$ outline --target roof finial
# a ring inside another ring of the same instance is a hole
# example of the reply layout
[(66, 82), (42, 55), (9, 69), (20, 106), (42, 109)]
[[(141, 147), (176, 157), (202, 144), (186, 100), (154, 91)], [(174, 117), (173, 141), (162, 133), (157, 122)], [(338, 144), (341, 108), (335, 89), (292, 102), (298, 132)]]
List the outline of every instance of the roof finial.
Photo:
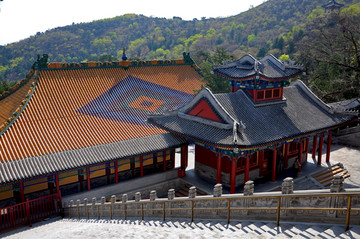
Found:
[(125, 45), (123, 48), (123, 53), (122, 60), (125, 61), (127, 60), (127, 57), (125, 51)]

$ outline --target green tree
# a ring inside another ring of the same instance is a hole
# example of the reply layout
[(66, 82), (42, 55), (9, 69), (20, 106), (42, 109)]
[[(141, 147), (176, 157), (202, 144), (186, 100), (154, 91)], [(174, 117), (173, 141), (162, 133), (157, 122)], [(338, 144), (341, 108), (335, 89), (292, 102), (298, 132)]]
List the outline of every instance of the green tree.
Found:
[(204, 59), (204, 61), (201, 67), (203, 74), (203, 78), (206, 87), (210, 88), (213, 93), (223, 93), (230, 92), (231, 86), (230, 88), (229, 80), (226, 79), (222, 77), (212, 73), (214, 66), (222, 64), (225, 61), (231, 60), (232, 58), (228, 51), (223, 48), (216, 48), (215, 52), (211, 54), (207, 54), (206, 52), (202, 52), (200, 53)]
[(360, 31), (359, 27), (360, 17), (360, 8), (357, 4), (338, 12), (334, 11), (329, 13), (313, 14), (308, 20), (306, 27), (305, 37), (299, 42), (300, 58), (310, 75), (310, 86), (314, 88), (320, 89), (321, 97), (327, 101), (334, 101), (356, 97), (360, 97)]

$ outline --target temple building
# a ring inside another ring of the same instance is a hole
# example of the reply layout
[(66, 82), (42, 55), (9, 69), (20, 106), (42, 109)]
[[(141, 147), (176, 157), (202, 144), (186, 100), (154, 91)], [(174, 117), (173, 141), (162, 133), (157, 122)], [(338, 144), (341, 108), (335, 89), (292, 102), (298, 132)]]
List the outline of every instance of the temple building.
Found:
[[(302, 73), (301, 67), (292, 62), (286, 64), (270, 54), (259, 61), (250, 55), (245, 55), (239, 60), (216, 67), (213, 72), (228, 79), (231, 84), (232, 93), (214, 94), (208, 89), (203, 89), (189, 102), (181, 108), (163, 113), (150, 115), (148, 121), (157, 126), (177, 136), (183, 137), (187, 142), (195, 144), (195, 172), (214, 183), (220, 183), (230, 187), (230, 193), (236, 193), (236, 187), (243, 184), (247, 181), (267, 177), (273, 182), (283, 170), (297, 165), (301, 172), (301, 166), (306, 163), (309, 149), (309, 138), (313, 139), (313, 148), (312, 157), (316, 157), (317, 142), (319, 138), (318, 157), (317, 162), (321, 165), (324, 136), (328, 136), (328, 141), (331, 142), (332, 130), (356, 120), (356, 114), (344, 111), (338, 112), (323, 102), (310, 91), (304, 83), (299, 80), (290, 84), (290, 79), (295, 77)], [(330, 160), (330, 142), (326, 149), (326, 162)]]
[(184, 59), (160, 61), (127, 61), (125, 54), (120, 62), (54, 63), (47, 63), (47, 54), (38, 59), (25, 79), (0, 96), (0, 200), (5, 205), (60, 191), (64, 194), (90, 189), (97, 186), (145, 175), (153, 172), (164, 171), (174, 168), (175, 148), (182, 148), (182, 161), (186, 162), (187, 148), (188, 142), (183, 138), (168, 132), (147, 122), (147, 114), (173, 110), (187, 103), (193, 98), (194, 90), (200, 90), (202, 82), (199, 69), (188, 54), (184, 54)]
[(326, 4), (325, 4), (321, 6), (325, 9), (326, 13), (328, 11), (341, 10), (339, 9), (345, 5), (343, 4), (341, 4), (337, 2), (334, 0), (331, 1)]

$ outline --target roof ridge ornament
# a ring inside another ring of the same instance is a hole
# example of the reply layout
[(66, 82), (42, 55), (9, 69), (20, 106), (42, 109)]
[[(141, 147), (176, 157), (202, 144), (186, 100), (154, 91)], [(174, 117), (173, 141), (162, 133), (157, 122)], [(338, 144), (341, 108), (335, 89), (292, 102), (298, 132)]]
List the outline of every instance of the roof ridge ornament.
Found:
[(125, 52), (125, 46), (123, 46), (123, 51), (122, 60), (125, 61), (128, 59)]

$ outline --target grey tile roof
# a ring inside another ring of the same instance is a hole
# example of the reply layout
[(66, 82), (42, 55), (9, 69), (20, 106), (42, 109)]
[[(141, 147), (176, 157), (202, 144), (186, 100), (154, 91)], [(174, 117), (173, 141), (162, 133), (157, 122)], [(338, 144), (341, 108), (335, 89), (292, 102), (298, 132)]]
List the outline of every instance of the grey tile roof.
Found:
[(187, 142), (183, 138), (169, 133), (155, 135), (124, 141), (122, 141), (73, 150), (58, 152), (50, 154), (10, 161), (2, 162), (0, 164), (0, 182), (1, 184), (29, 178), (78, 168), (114, 160), (158, 151), (167, 148), (178, 147)]
[(258, 76), (265, 79), (269, 79), (273, 80), (280, 79), (284, 79), (290, 78), (302, 72), (302, 67), (291, 64), (286, 64), (280, 61), (275, 57), (271, 55), (266, 56), (260, 60), (256, 59), (250, 55), (246, 55), (236, 61), (219, 66), (215, 67), (213, 71), (217, 74), (230, 78), (239, 80)]
[[(295, 137), (320, 130), (330, 128), (346, 122), (354, 118), (354, 115), (338, 114), (333, 114), (331, 108), (315, 96), (300, 80), (288, 87), (284, 88), (284, 95), (286, 99), (272, 102), (255, 104), (244, 90), (240, 90), (234, 93), (216, 94), (211, 96), (211, 92), (207, 94), (204, 89), (199, 93), (204, 92), (210, 99), (214, 96), (226, 113), (230, 115), (236, 123), (245, 126), (236, 128), (237, 142), (234, 142), (234, 133), (233, 129), (224, 129), (184, 117), (176, 111), (163, 115), (150, 116), (148, 121), (167, 130), (187, 137), (214, 145), (246, 147), (271, 143), (276, 141)], [(188, 104), (194, 104), (193, 101)]]

